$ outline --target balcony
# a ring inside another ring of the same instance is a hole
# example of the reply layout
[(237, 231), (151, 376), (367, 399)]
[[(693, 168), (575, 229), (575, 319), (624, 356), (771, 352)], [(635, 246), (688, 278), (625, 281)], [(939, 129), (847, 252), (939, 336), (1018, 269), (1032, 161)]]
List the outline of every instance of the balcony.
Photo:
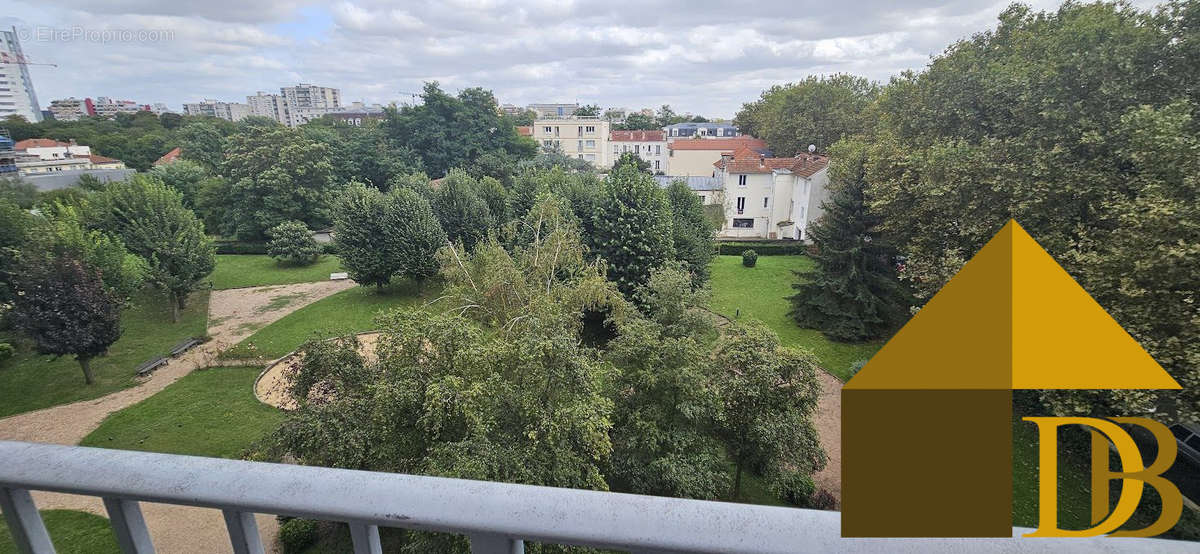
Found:
[[(831, 512), (420, 476), (6, 441), (0, 441), (0, 508), (21, 551), (51, 554), (53, 547), (29, 491), (40, 490), (102, 497), (123, 552), (153, 553), (152, 530), (146, 527), (138, 504), (143, 501), (222, 509), (234, 553), (264, 553), (253, 515), (263, 513), (348, 522), (356, 554), (380, 553), (379, 526), (467, 534), (473, 553), (522, 553), (526, 540), (641, 552), (864, 552), (884, 549), (917, 552), (1188, 552), (1193, 543), (1148, 539), (1099, 538), (1079, 539), (907, 539), (884, 542), (880, 539), (841, 539), (838, 512)], [(1014, 536), (1029, 531), (1015, 528)]]

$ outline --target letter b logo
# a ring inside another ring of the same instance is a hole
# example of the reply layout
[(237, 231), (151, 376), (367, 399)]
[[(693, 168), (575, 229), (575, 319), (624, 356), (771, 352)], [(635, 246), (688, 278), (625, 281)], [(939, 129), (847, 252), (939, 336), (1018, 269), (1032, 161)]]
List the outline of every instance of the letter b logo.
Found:
[[(1175, 525), (1182, 514), (1182, 496), (1177, 487), (1160, 475), (1174, 464), (1178, 448), (1174, 438), (1166, 426), (1151, 419), (1130, 417), (1104, 419), (1080, 417), (1027, 417), (1022, 420), (1035, 423), (1039, 429), (1039, 528), (1025, 537), (1086, 537), (1111, 533), (1112, 536), (1147, 537), (1161, 534)], [(1092, 528), (1081, 530), (1064, 530), (1057, 527), (1057, 431), (1060, 426), (1073, 424), (1091, 427), (1092, 448)], [(1158, 520), (1146, 528), (1130, 531), (1116, 531), (1137, 511), (1146, 483), (1156, 489), (1162, 499), (1162, 510)], [(1137, 425), (1150, 431), (1158, 443), (1159, 450), (1156, 460), (1147, 468), (1133, 439), (1117, 423)], [(1123, 485), (1116, 507), (1109, 514), (1109, 484), (1114, 479), (1122, 479)], [(1109, 442), (1117, 451), (1123, 471), (1112, 471), (1109, 465)]]

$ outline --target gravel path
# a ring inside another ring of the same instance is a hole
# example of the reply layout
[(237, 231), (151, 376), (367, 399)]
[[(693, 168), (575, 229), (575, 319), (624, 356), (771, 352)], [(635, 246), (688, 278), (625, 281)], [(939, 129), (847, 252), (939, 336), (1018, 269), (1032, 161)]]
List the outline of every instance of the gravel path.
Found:
[(821, 443), (827, 455), (827, 466), (813, 476), (818, 489), (827, 489), (840, 503), (841, 491), (841, 391), (843, 384), (840, 380), (823, 370), (819, 370), (818, 375), (822, 388), (814, 421)]
[[(291, 354), (280, 359), (266, 368), (256, 381), (254, 393), (261, 402), (286, 410), (293, 410), (298, 406), (288, 391), (290, 384), (285, 372), (288, 367), (297, 360), (299, 354)], [(360, 351), (368, 361), (373, 361), (375, 356), (375, 349), (380, 333), (374, 332), (357, 334), (357, 338), (360, 343)]]
[[(218, 353), (250, 335), (257, 329), (315, 301), (355, 285), (352, 281), (344, 280), (213, 291), (210, 296), (208, 333), (213, 339), (162, 366), (138, 385), (103, 397), (16, 415), (0, 420), (0, 439), (75, 445), (95, 429), (108, 415), (149, 397), (196, 369), (214, 365)], [(220, 511), (159, 504), (144, 504), (142, 509), (158, 551), (163, 553), (186, 552), (232, 552)], [(107, 516), (100, 498), (52, 493), (35, 493), (34, 497), (40, 509), (65, 509), (80, 510)], [(259, 531), (273, 544), (278, 528), (274, 516), (258, 515)]]

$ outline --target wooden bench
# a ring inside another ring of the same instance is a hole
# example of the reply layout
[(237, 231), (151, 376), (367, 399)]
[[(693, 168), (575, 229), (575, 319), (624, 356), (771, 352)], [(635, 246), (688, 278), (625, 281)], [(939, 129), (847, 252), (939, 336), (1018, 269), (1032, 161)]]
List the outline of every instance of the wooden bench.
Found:
[(136, 369), (136, 376), (143, 376), (148, 374), (157, 368), (168, 363), (168, 359), (165, 357), (160, 357), (146, 361)]
[(175, 345), (170, 351), (170, 356), (175, 357), (181, 354), (202, 342), (200, 339), (194, 338), (188, 338)]

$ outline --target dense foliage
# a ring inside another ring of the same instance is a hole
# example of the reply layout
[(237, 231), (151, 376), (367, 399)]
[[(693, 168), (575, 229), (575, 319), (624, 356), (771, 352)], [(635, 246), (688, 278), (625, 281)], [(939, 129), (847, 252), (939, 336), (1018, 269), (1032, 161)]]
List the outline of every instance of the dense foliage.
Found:
[(667, 195), (672, 214), (672, 239), (675, 258), (682, 262), (684, 269), (690, 274), (693, 286), (701, 286), (707, 283), (709, 276), (709, 268), (715, 252), (714, 237), (717, 229), (705, 212), (703, 204), (698, 195), (682, 181), (676, 179), (667, 189)]
[(856, 135), (866, 130), (870, 122), (868, 110), (879, 89), (877, 85), (863, 78), (844, 74), (837, 74), (830, 76), (810, 76), (801, 82), (774, 86), (763, 92), (759, 100), (744, 105), (734, 120), (741, 133), (762, 137), (777, 156), (790, 156), (805, 152), (810, 144), (816, 145), (819, 151), (824, 151), (843, 137)]
[(487, 235), (488, 231), (500, 222), (492, 214), (492, 206), (502, 210), (504, 202), (503, 191), (497, 194), (494, 188), (488, 187), (491, 203), (484, 196), (485, 190), (480, 182), (462, 170), (455, 169), (438, 182), (432, 194), (431, 204), (433, 211), (446, 234), (451, 241), (462, 244), (469, 252), (477, 243)]
[(333, 211), (336, 231), (334, 245), (350, 277), (359, 283), (381, 287), (388, 284), (393, 277), (404, 277), (421, 280), (436, 274), (438, 266), (435, 256), (436, 251), (447, 243), (446, 235), (439, 225), (427, 200), (412, 190), (402, 187), (395, 187), (387, 193), (355, 183), (345, 189), (335, 203)]
[(272, 228), (268, 233), (270, 237), (267, 247), (267, 254), (279, 261), (294, 264), (312, 264), (318, 260), (322, 252), (322, 248), (313, 237), (311, 232), (304, 223), (297, 221), (287, 221)]
[(673, 257), (671, 210), (665, 193), (652, 177), (641, 172), (631, 165), (622, 165), (611, 172), (606, 180), (593, 217), (593, 242), (597, 254), (608, 262), (608, 275), (623, 293), (631, 297), (636, 290), (647, 282), (651, 272)]

